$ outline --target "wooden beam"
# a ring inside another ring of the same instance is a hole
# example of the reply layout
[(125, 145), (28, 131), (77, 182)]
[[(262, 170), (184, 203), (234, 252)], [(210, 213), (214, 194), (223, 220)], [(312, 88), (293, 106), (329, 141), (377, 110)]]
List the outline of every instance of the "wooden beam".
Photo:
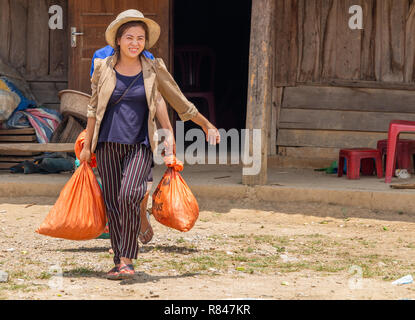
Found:
[(260, 167), (260, 172), (255, 175), (248, 175), (247, 171), (252, 165), (244, 165), (242, 176), (242, 183), (246, 185), (265, 185), (267, 181), (268, 135), (270, 124), (272, 96), (273, 43), (273, 32), (274, 24), (275, 4), (275, 0), (253, 0), (252, 4), (250, 49), (248, 93), (247, 110), (246, 129), (250, 130), (250, 139), (244, 143), (249, 143), (249, 152), (256, 159), (260, 155), (253, 155), (254, 146), (254, 142), (252, 138), (252, 130), (260, 130), (261, 134)]
[(382, 112), (407, 113), (414, 113), (415, 97), (415, 92), (410, 91), (386, 89), (350, 88), (340, 87), (304, 86), (299, 86), (291, 88), (286, 88), (284, 92), (284, 99), (282, 108), (332, 110)]
[(35, 129), (31, 128), (24, 128), (22, 129), (1, 129), (0, 131), (0, 135), (25, 135), (34, 134), (36, 133)]
[(33, 142), (37, 140), (36, 135), (13, 135), (15, 136), (0, 135), (0, 142)]
[(287, 109), (282, 109), (279, 125), (280, 129), (299, 129), (322, 130), (354, 131), (377, 132), (388, 132), (390, 122), (393, 120), (402, 120), (415, 121), (415, 114), (403, 113), (381, 112), (368, 112), (329, 110), (303, 109)]
[(4, 151), (16, 151), (45, 152), (74, 152), (75, 143), (49, 143), (45, 144), (33, 143), (22, 143), (10, 144), (6, 143), (4, 144), (0, 144), (0, 153)]
[[(278, 145), (284, 147), (308, 147), (331, 148), (377, 148), (377, 141), (387, 139), (388, 133), (370, 132), (342, 131), (312, 130), (280, 129), (278, 136)], [(414, 140), (415, 134), (403, 133), (400, 136), (401, 139), (409, 139)]]

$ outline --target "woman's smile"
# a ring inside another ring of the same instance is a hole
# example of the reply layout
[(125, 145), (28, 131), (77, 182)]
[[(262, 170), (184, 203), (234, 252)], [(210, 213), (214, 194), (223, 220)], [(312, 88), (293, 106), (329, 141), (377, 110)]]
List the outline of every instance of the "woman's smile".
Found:
[(136, 54), (139, 53), (139, 49), (137, 48), (129, 48), (129, 50), (132, 54)]

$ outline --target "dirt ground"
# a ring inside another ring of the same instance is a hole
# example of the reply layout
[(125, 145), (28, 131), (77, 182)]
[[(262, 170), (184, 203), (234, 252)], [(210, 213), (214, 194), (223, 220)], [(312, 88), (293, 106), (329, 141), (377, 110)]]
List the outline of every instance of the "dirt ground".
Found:
[(105, 273), (113, 267), (109, 240), (95, 240), (78, 242), (45, 237), (34, 232), (44, 219), (57, 198), (30, 198), (8, 199), (0, 198), (0, 270), (9, 273), (8, 283), (0, 283), (0, 299), (241, 299), (415, 299), (415, 283), (399, 286), (392, 285), (393, 281), (403, 276), (415, 273), (415, 217), (403, 212), (384, 212), (358, 208), (310, 203), (254, 203), (242, 199), (238, 201), (200, 200), (200, 218), (191, 232), (183, 233), (169, 229), (151, 219), (155, 234), (151, 243), (141, 247), (139, 258), (135, 261), (136, 275), (134, 279), (126, 281), (112, 281), (105, 279)]

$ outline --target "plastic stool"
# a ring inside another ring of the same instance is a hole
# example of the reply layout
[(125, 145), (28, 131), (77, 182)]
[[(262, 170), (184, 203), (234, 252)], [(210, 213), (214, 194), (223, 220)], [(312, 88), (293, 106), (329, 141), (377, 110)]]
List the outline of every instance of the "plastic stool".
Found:
[[(411, 173), (413, 168), (412, 161), (413, 156), (415, 153), (415, 140), (399, 139), (397, 142), (397, 148), (395, 164), (394, 169), (393, 167), (393, 172), (395, 172), (396, 168), (403, 169), (407, 169)], [(385, 158), (384, 164), (386, 165), (387, 146), (388, 139), (378, 141), (377, 145), (377, 149), (380, 151), (382, 160)]]
[[(360, 175), (361, 161), (364, 159), (375, 159), (377, 175), (380, 180), (383, 176), (383, 172), (381, 155), (378, 149), (360, 148), (354, 149), (344, 149), (340, 150), (339, 155), (339, 163), (338, 168), (343, 168), (345, 159), (347, 159), (347, 175), (348, 179), (360, 179)], [(339, 169), (338, 173), (338, 177), (343, 177), (343, 171)]]
[(386, 162), (385, 183), (391, 183), (392, 180), (393, 170), (395, 168), (396, 160), (396, 153), (398, 137), (401, 132), (415, 132), (415, 121), (394, 120), (390, 122), (388, 135), (387, 157)]

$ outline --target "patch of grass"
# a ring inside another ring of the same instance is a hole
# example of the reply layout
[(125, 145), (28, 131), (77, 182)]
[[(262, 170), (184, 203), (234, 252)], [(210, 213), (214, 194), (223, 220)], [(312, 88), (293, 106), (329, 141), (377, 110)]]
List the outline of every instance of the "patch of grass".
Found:
[(302, 235), (302, 237), (311, 238), (324, 238), (324, 236), (320, 234), (316, 233), (314, 234)]
[(182, 237), (178, 239), (177, 238), (176, 243), (182, 243), (186, 242), (186, 239), (185, 241), (183, 237)]
[(342, 271), (346, 269), (346, 266), (338, 264), (332, 264), (328, 263), (330, 264), (321, 264), (313, 265), (312, 268), (314, 270), (320, 272), (336, 273)]
[(99, 258), (100, 257), (102, 259), (111, 259), (112, 257), (113, 256), (107, 253), (103, 253), (105, 254), (100, 254)]
[(38, 277), (38, 279), (43, 279), (41, 280), (49, 279), (53, 276), (48, 272), (43, 271)]
[(311, 269), (311, 267), (309, 263), (305, 262), (289, 262), (287, 263), (282, 263), (278, 264), (278, 268), (279, 268), (281, 272), (287, 273), (298, 272), (305, 269)]
[(28, 280), (31, 278), (24, 272), (26, 271), (21, 270), (16, 272), (11, 272), (9, 275), (10, 278), (13, 279), (21, 279)]
[(284, 236), (279, 236), (281, 237), (270, 235), (254, 235), (253, 239), (257, 242), (260, 243), (267, 243), (272, 245), (275, 244), (288, 244), (289, 242), (289, 238)]
[(232, 261), (241, 262), (246, 262), (254, 260), (254, 259), (243, 256), (232, 256), (232, 260), (231, 258)]
[(211, 235), (206, 238), (209, 240), (217, 240), (222, 239), (222, 237), (218, 235)]
[(282, 247), (275, 245), (272, 246), (277, 250), (278, 253), (282, 253), (286, 251), (286, 248), (284, 247)]
[(87, 276), (96, 275), (100, 273), (96, 271), (88, 268), (83, 267), (79, 267), (66, 271), (64, 271), (64, 276), (68, 275)]
[(8, 290), (15, 291), (24, 290), (28, 288), (30, 286), (27, 284), (16, 284), (12, 283), (9, 287)]
[(241, 235), (231, 235), (230, 237), (234, 239), (243, 239), (247, 238), (247, 235), (243, 234), (239, 234)]
[(186, 261), (173, 260), (169, 260), (165, 262), (170, 269), (174, 269), (180, 272), (186, 271), (186, 267), (189, 265), (186, 262)]

